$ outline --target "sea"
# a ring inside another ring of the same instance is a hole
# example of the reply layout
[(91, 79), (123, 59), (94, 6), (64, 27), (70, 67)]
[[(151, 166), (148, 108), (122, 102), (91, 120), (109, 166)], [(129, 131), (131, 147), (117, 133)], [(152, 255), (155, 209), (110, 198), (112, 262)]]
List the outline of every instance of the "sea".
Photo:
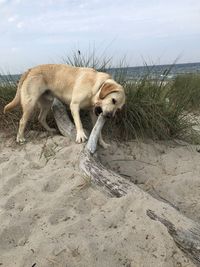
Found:
[[(129, 67), (123, 68), (123, 72), (128, 80), (136, 80), (144, 77), (147, 76), (152, 79), (163, 79), (163, 76), (164, 78), (169, 80), (173, 79), (178, 75), (188, 74), (193, 73), (199, 73), (200, 75), (200, 62), (196, 63), (184, 63), (180, 64), (164, 65), (150, 65), (134, 67)], [(121, 69), (119, 68), (113, 68), (107, 71), (113, 74), (117, 72), (119, 72), (120, 74)]]
[[(147, 74), (150, 79), (163, 79), (164, 76), (166, 80), (170, 80), (174, 79), (177, 75), (180, 75), (192, 73), (199, 73), (200, 75), (200, 62), (196, 62), (198, 63), (184, 63), (180, 64), (162, 65), (150, 65), (131, 67), (116, 68), (112, 68), (105, 70), (108, 72), (112, 75), (119, 74), (125, 75), (127, 81), (128, 80), (135, 80), (140, 79), (143, 77), (147, 76)], [(0, 86), (6, 83), (11, 83), (9, 84), (15, 83), (18, 81), (21, 75), (20, 74), (16, 74), (12, 75), (11, 74), (7, 75), (0, 75)]]

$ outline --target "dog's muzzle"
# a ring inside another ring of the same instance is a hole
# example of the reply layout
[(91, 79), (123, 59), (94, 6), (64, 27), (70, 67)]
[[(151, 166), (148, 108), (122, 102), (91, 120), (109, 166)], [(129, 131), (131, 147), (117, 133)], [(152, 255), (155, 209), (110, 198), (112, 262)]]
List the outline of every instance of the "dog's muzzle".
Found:
[(100, 106), (96, 106), (98, 107), (95, 107), (94, 111), (96, 116), (98, 116), (103, 112), (101, 107)]
[(113, 117), (113, 113), (111, 112), (108, 113), (104, 116), (109, 119), (112, 117)]

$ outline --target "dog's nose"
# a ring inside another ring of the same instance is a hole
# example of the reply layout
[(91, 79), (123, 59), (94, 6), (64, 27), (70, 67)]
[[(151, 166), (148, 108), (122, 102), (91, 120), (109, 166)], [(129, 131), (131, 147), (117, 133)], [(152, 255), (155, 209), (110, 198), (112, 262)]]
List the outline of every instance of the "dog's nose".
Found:
[(95, 115), (98, 116), (102, 113), (102, 108), (100, 106), (96, 106), (98, 107), (95, 107)]

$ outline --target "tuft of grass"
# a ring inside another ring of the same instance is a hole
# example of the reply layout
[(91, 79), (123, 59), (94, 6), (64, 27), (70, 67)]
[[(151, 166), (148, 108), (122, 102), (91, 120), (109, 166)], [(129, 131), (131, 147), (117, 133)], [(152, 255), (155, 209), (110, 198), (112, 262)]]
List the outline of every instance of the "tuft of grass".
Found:
[(99, 71), (105, 71), (110, 68), (111, 68), (111, 65), (112, 57), (106, 57), (104, 54), (104, 53), (98, 56), (94, 47), (92, 48), (94, 49), (87, 51), (89, 52), (82, 52), (81, 50), (73, 51), (70, 55), (66, 55), (68, 56), (62, 58), (62, 61), (66, 64), (71, 65), (77, 67), (88, 67), (93, 68)]
[[(128, 81), (123, 85), (126, 93), (126, 104), (124, 108), (115, 119), (110, 122), (107, 128), (112, 130), (121, 139), (128, 140), (139, 137), (148, 137), (159, 140), (170, 139), (174, 139), (178, 138), (186, 141), (200, 143), (200, 136), (198, 132), (192, 129), (194, 125), (199, 123), (188, 116), (190, 106), (194, 106), (192, 101), (198, 97), (199, 91), (187, 87), (187, 90), (181, 90), (180, 86), (177, 86), (177, 80), (170, 82), (165, 80), (169, 72), (165, 72), (161, 81), (157, 79), (152, 80), (148, 73), (144, 77), (137, 81)], [(181, 82), (181, 78), (179, 78)]]
[(4, 129), (5, 131), (12, 132), (16, 131), (17, 129), (18, 122), (20, 117), (19, 116), (20, 113), (18, 109), (17, 112), (13, 113), (9, 113), (6, 117), (3, 113), (4, 106), (13, 99), (16, 93), (17, 81), (17, 80), (13, 75), (7, 74), (2, 73), (1, 75), (0, 73), (0, 129)]
[(196, 73), (189, 73), (185, 74), (179, 75), (175, 78), (172, 88), (171, 96), (169, 96), (175, 100), (173, 101), (180, 102), (180, 97), (181, 99), (181, 103), (185, 102), (184, 106), (187, 105), (187, 110), (190, 111), (196, 111), (200, 110), (200, 74)]

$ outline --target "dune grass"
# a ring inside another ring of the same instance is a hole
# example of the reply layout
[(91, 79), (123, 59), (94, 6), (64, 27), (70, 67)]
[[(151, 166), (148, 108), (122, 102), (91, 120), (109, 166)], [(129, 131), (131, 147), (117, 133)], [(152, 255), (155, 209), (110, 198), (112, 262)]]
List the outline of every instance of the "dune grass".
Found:
[(189, 74), (179, 75), (177, 76), (174, 81), (172, 90), (171, 97), (172, 98), (178, 102), (180, 102), (180, 98), (182, 98), (181, 103), (185, 102), (188, 111), (195, 111), (193, 112), (200, 110), (200, 73), (187, 73)]
[[(174, 81), (167, 81), (167, 76), (170, 72), (170, 69), (164, 71), (162, 80), (157, 79), (151, 80), (151, 68), (147, 69), (146, 75), (136, 81), (131, 81), (127, 80), (126, 69), (122, 67), (122, 61), (121, 66), (116, 69), (112, 69), (112, 75), (116, 81), (120, 82), (124, 87), (126, 94), (126, 104), (123, 109), (114, 119), (107, 122), (104, 132), (121, 140), (130, 140), (138, 137), (151, 138), (155, 140), (159, 140), (180, 139), (188, 141), (192, 143), (200, 143), (200, 134), (192, 128), (197, 122), (187, 115), (199, 110), (200, 100), (200, 75), (196, 74), (189, 74), (177, 76)], [(20, 116), (20, 110), (14, 111), (6, 116), (2, 114), (3, 106), (14, 97), (16, 89), (16, 85), (12, 80), (12, 76), (8, 76), (6, 81), (0, 87), (0, 115), (1, 119), (0, 128), (10, 128), (16, 130)], [(93, 52), (92, 55), (83, 55), (79, 52), (63, 60), (65, 63), (76, 66), (80, 66), (93, 67), (99, 70), (108, 71), (110, 74), (111, 59), (100, 60)], [(29, 122), (29, 129), (43, 129), (38, 124), (35, 116), (31, 124)], [(87, 116), (84, 112), (83, 115), (87, 122)], [(52, 119), (51, 124), (52, 127)]]
[(124, 86), (126, 93), (126, 105), (122, 111), (111, 123), (111, 129), (117, 130), (119, 136), (123, 139), (128, 140), (137, 137), (148, 137), (159, 140), (168, 139), (173, 139), (177, 138), (189, 141), (197, 141), (198, 134), (193, 130), (192, 126), (194, 126), (196, 122), (192, 121), (188, 118), (188, 109), (190, 105), (190, 99), (187, 95), (184, 97), (182, 92), (180, 98), (174, 99), (172, 96), (176, 91), (173, 83), (161, 84), (158, 82), (149, 80), (147, 77), (136, 83), (126, 83)]
[(1, 75), (0, 73), (0, 129), (4, 130), (7, 131), (5, 130), (11, 131), (9, 130), (16, 131), (18, 122), (19, 120), (19, 111), (17, 112), (9, 113), (6, 117), (3, 113), (3, 109), (6, 104), (7, 103), (15, 96), (17, 83), (16, 82), (13, 78), (13, 76), (8, 73), (6, 76), (3, 72)]

